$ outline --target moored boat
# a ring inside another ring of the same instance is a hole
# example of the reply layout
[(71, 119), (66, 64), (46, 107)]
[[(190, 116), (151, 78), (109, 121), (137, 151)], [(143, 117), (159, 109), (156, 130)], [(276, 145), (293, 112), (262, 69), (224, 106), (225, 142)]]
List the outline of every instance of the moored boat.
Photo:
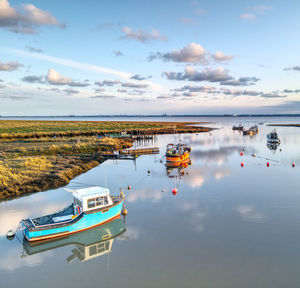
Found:
[(267, 134), (267, 142), (270, 143), (280, 144), (281, 142), (275, 129), (271, 132), (272, 133)]
[(101, 256), (107, 253), (111, 252), (114, 238), (118, 237), (126, 231), (126, 228), (124, 222), (121, 217), (120, 214), (116, 219), (105, 224), (88, 230), (65, 237), (57, 238), (50, 241), (45, 241), (29, 242), (24, 238), (23, 245), (24, 250), (28, 256), (41, 253), (70, 245), (75, 247), (71, 250), (72, 254), (67, 259), (68, 262), (70, 262), (76, 258), (77, 258), (82, 262)]
[(237, 130), (242, 131), (244, 127), (240, 124), (239, 126), (234, 126), (233, 125), (232, 130)]
[(168, 144), (167, 146), (166, 153), (166, 159), (167, 165), (171, 165), (170, 164), (173, 166), (177, 164), (178, 165), (179, 165), (183, 162), (189, 162), (189, 160), (191, 148), (184, 144), (180, 143), (176, 145), (172, 144)]
[(125, 197), (121, 191), (119, 196), (111, 196), (109, 190), (109, 189), (97, 186), (93, 187), (75, 190), (65, 189), (73, 194), (74, 203), (60, 211), (52, 214), (35, 218), (29, 218), (21, 221), (24, 236), (29, 241), (36, 241), (48, 239), (65, 236), (99, 226), (112, 220), (119, 216), (121, 213)]

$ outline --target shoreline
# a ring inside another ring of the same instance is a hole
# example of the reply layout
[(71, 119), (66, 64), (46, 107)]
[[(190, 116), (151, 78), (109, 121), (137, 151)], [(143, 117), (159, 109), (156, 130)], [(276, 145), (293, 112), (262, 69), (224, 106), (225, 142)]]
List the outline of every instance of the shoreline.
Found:
[[(55, 189), (67, 185), (71, 180), (97, 166), (105, 161), (104, 157), (97, 156), (97, 154), (111, 152), (132, 147), (136, 136), (188, 133), (195, 133), (208, 132), (214, 129), (208, 127), (192, 126), (202, 124), (198, 122), (154, 122), (116, 122), (87, 122), (51, 121), (50, 126), (48, 121), (20, 121), (8, 120), (4, 122), (0, 121), (0, 201), (16, 198), (37, 192), (45, 191), (51, 189)], [(128, 137), (107, 137), (110, 133), (118, 134), (124, 131), (125, 126)], [(94, 130), (95, 123), (97, 126), (104, 124), (101, 130)], [(18, 131), (9, 133), (2, 133), (9, 130)], [(74, 129), (85, 128), (78, 131), (71, 131)], [(44, 131), (50, 128), (56, 131)], [(21, 131), (26, 129), (26, 133)]]

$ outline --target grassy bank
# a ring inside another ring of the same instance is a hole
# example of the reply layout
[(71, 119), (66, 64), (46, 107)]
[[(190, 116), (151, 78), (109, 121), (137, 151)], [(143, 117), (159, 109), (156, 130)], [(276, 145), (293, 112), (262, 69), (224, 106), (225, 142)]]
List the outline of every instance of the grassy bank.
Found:
[(206, 127), (199, 127), (193, 126), (196, 122), (145, 122), (138, 121), (134, 122), (130, 121), (51, 121), (1, 120), (0, 123), (0, 139), (24, 139), (33, 138), (56, 137), (67, 137), (84, 136), (103, 135), (109, 133), (115, 133), (126, 132), (132, 135), (137, 135), (141, 133), (146, 134), (162, 134), (178, 132), (178, 133), (197, 132), (210, 131), (210, 129)]
[[(0, 122), (0, 200), (19, 196), (23, 194), (36, 192), (56, 188), (65, 185), (72, 179), (78, 175), (89, 170), (98, 165), (104, 160), (96, 154), (104, 152), (118, 150), (131, 147), (134, 140), (134, 135), (153, 134), (180, 133), (207, 132), (211, 130), (210, 128), (194, 126), (195, 123), (189, 122), (115, 122), (111, 121), (107, 122), (77, 121), (25, 121), (5, 120)], [(104, 137), (99, 137), (99, 135), (106, 135), (112, 133), (119, 133), (125, 131), (133, 137), (120, 138)]]

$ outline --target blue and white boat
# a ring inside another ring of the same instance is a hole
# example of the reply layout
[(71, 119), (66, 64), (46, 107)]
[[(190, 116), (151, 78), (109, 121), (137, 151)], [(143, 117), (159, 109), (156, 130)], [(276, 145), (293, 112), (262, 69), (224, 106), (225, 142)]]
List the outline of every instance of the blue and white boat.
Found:
[(75, 190), (65, 189), (73, 194), (74, 202), (69, 206), (59, 212), (35, 218), (29, 218), (21, 221), (24, 236), (29, 241), (36, 241), (65, 236), (95, 227), (116, 219), (121, 214), (124, 203), (125, 197), (122, 190), (118, 196), (111, 196), (109, 190), (109, 189), (97, 186), (88, 188)]

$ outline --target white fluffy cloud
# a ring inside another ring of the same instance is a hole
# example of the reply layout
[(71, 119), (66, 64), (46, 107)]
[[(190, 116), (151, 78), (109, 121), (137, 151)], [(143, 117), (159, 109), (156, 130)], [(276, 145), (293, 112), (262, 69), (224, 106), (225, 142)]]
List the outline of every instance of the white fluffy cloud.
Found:
[(150, 32), (149, 31), (145, 31), (140, 29), (135, 31), (131, 28), (127, 26), (122, 27), (122, 31), (124, 34), (122, 38), (127, 39), (133, 39), (143, 43), (147, 42), (151, 40), (159, 40), (164, 41), (167, 39), (163, 36), (162, 36), (158, 30), (152, 28)]
[(0, 61), (0, 71), (12, 71), (17, 70), (19, 67), (24, 66), (22, 64), (16, 61), (6, 62), (7, 63), (3, 62)]
[(42, 10), (31, 4), (24, 4), (18, 9), (13, 8), (7, 0), (0, 0), (0, 27), (2, 27), (16, 33), (27, 34), (36, 34), (36, 29), (40, 26), (58, 26), (64, 29), (64, 27), (50, 12)]
[(228, 61), (233, 59), (235, 57), (231, 55), (226, 55), (223, 53), (219, 51), (216, 52), (216, 53), (212, 55), (212, 56), (216, 62)]
[(87, 83), (76, 82), (74, 81), (70, 78), (58, 73), (58, 72), (53, 69), (50, 68), (48, 71), (47, 77), (46, 78), (49, 83), (55, 85), (68, 85), (74, 87), (85, 87), (90, 85)]
[(178, 72), (180, 73), (174, 72), (163, 72), (163, 74), (162, 75), (167, 77), (167, 79), (172, 80), (181, 80), (198, 81), (202, 81), (217, 82), (226, 81), (232, 79), (232, 77), (228, 74), (228, 70), (225, 69), (221, 67), (215, 68), (217, 69), (210, 68), (206, 68), (201, 71), (199, 71), (195, 70), (192, 66), (186, 66), (185, 69), (184, 73)]

